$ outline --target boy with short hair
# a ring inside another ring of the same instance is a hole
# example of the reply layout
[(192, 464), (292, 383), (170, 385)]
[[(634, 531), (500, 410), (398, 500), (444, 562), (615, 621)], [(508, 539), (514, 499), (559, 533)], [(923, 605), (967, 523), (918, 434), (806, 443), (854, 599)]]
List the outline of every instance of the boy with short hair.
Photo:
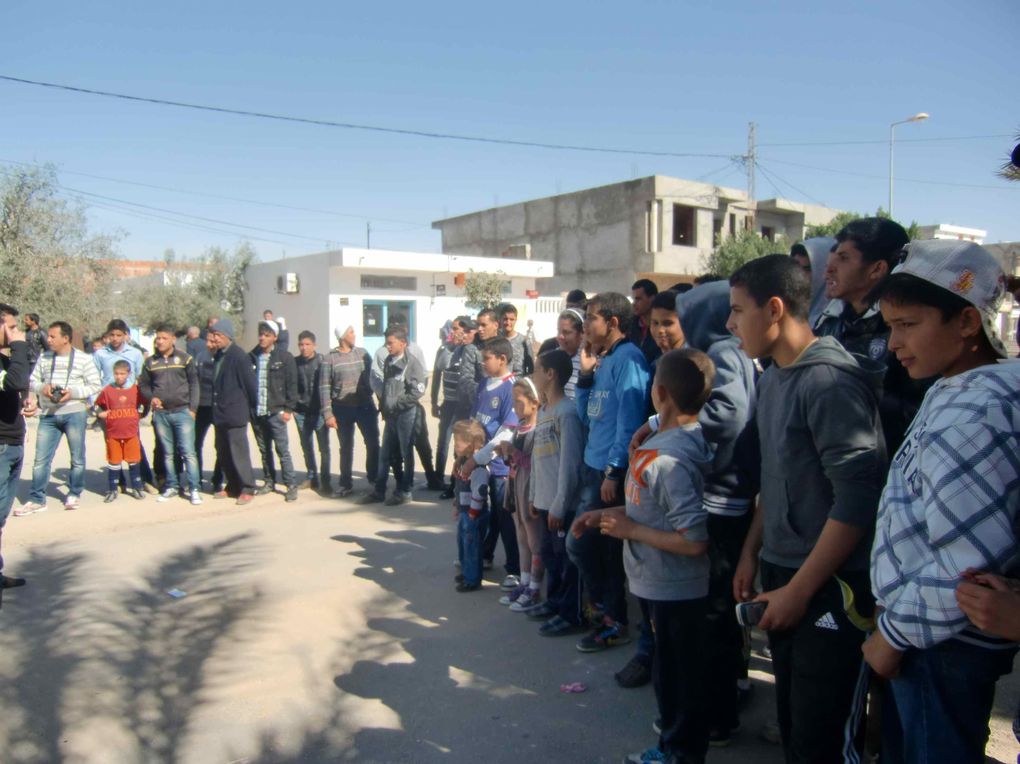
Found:
[(1020, 535), (1020, 363), (1003, 361), (1007, 354), (997, 332), (998, 310), (1004, 295), (1006, 278), (1001, 262), (979, 245), (955, 241), (920, 241), (909, 244), (906, 259), (876, 291), (884, 320), (891, 328), (889, 347), (913, 379), (937, 376), (892, 463), (880, 504), (870, 575), (881, 611), (877, 629), (863, 646), (866, 660), (881, 675), (889, 678), (899, 722), (883, 724), (883, 758), (906, 762), (983, 762), (996, 681), (1011, 669), (1017, 649), (1014, 641), (997, 638), (968, 623), (954, 594), (961, 581), (988, 582), (976, 573), (1017, 576)]
[[(622, 482), (626, 474), (629, 440), (644, 421), (648, 406), (649, 369), (644, 354), (626, 337), (633, 317), (630, 301), (621, 293), (605, 292), (593, 296), (587, 305), (584, 324), (585, 342), (581, 349), (580, 372), (577, 384), (575, 401), (580, 419), (588, 430), (576, 523), (582, 521), (585, 512), (608, 506), (617, 506), (623, 501)], [(567, 540), (567, 552), (580, 572), (591, 601), (594, 624), (593, 632), (578, 642), (577, 650), (591, 653), (629, 642), (622, 544), (615, 539), (588, 533), (578, 538), (571, 535)]]
[[(330, 472), (331, 459), (328, 430), (322, 411), (320, 396), (321, 378), (324, 360), (316, 348), (316, 337), (312, 331), (304, 330), (298, 334), (299, 355), (295, 359), (297, 375), (297, 396), (294, 413), (307, 474), (307, 487), (326, 496), (332, 495)], [(319, 452), (319, 465), (317, 470), (315, 454), (316, 444)]]
[(534, 355), (532, 347), (525, 335), (516, 332), (515, 328), (518, 317), (517, 307), (510, 303), (502, 303), (499, 309), (499, 317), (502, 336), (510, 342), (512, 350), (511, 371), (516, 375), (530, 375), (534, 370)]
[(481, 349), (481, 364), (486, 378), (478, 383), (472, 416), (485, 430), (488, 441), (461, 470), (468, 474), (475, 463), (489, 466), (490, 476), (489, 494), (490, 506), (490, 522), (483, 544), (483, 559), (491, 566), (497, 544), (501, 537), (504, 551), (506, 576), (501, 584), (501, 590), (510, 591), (520, 585), (520, 572), (519, 553), (513, 516), (506, 511), (504, 503), (509, 468), (497, 452), (499, 444), (510, 441), (518, 420), (512, 405), (512, 393), (514, 376), (510, 370), (512, 348), (509, 341), (500, 336), (485, 341)]
[(734, 575), (733, 590), (737, 601), (750, 601), (760, 551), (762, 592), (756, 599), (767, 604), (759, 626), (768, 633), (774, 671), (780, 731), (788, 762), (838, 761), (856, 755), (856, 735), (867, 676), (862, 670), (860, 648), (871, 625), (873, 602), (867, 580), (867, 557), (886, 460), (878, 407), (882, 370), (867, 370), (831, 337), (815, 338), (807, 320), (811, 296), (809, 278), (789, 255), (770, 255), (747, 263), (730, 277), (730, 314), (728, 325), (750, 358), (772, 358), (759, 383), (756, 416), (761, 453), (759, 502)]
[[(408, 351), (408, 336), (405, 327), (399, 325), (388, 327), (385, 333), (385, 346), (389, 354), (385, 362), (380, 399), (380, 409), (385, 425), (374, 490), (358, 502), (364, 504), (384, 501), (388, 507), (411, 502), (414, 470), (414, 437), (418, 402), (426, 390), (426, 374), (417, 358)], [(391, 463), (398, 459), (402, 465), (402, 472), (392, 495), (387, 500), (385, 493)]]
[(105, 422), (108, 487), (104, 502), (109, 504), (118, 498), (119, 479), (122, 472), (127, 472), (127, 493), (137, 500), (143, 499), (141, 474), (140, 470), (141, 450), (139, 435), (139, 409), (146, 408), (147, 400), (141, 393), (137, 385), (129, 381), (132, 371), (130, 362), (122, 358), (112, 364), (113, 382), (102, 389), (96, 400), (97, 416)]
[(575, 536), (588, 528), (600, 528), (601, 534), (624, 541), (624, 562), (631, 592), (647, 603), (655, 634), (653, 677), (661, 731), (657, 747), (626, 757), (627, 762), (679, 761), (686, 762), (703, 761), (708, 747), (708, 716), (705, 701), (706, 688), (707, 609), (710, 569), (708, 554), (707, 514), (702, 498), (705, 475), (711, 467), (713, 454), (702, 433), (698, 416), (712, 389), (714, 365), (704, 352), (683, 348), (659, 357), (651, 395), (660, 419), (659, 430), (637, 449), (626, 476), (626, 507), (591, 511), (573, 528)]

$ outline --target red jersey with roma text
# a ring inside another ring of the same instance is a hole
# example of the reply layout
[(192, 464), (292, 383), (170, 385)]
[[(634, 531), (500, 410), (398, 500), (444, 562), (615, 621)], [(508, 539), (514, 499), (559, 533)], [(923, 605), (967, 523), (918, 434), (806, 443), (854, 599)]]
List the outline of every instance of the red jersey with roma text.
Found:
[(96, 401), (96, 406), (109, 412), (105, 421), (106, 431), (106, 437), (110, 439), (122, 440), (138, 436), (140, 419), (138, 408), (145, 403), (144, 397), (140, 394), (136, 385), (124, 388), (108, 385), (100, 393)]

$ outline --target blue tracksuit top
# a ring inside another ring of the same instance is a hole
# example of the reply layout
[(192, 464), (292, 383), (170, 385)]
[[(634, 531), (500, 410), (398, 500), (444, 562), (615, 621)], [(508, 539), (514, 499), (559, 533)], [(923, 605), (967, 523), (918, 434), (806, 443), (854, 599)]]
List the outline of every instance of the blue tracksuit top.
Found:
[(575, 399), (579, 417), (589, 431), (583, 459), (587, 466), (601, 471), (611, 467), (622, 478), (628, 464), (628, 446), (631, 438), (645, 421), (649, 403), (650, 374), (648, 364), (641, 350), (626, 338), (615, 344), (601, 360), (593, 376), (584, 374), (578, 378)]

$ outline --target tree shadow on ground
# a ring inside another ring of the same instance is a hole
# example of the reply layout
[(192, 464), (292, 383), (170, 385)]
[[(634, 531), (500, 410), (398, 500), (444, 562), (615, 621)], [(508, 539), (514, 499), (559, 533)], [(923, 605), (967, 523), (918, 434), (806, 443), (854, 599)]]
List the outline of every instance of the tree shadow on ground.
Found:
[[(196, 712), (205, 703), (204, 690), (213, 680), (206, 667), (214, 653), (231, 648), (250, 633), (249, 617), (258, 605), (261, 593), (240, 578), (258, 557), (249, 533), (174, 554), (156, 562), (137, 585), (97, 580), (84, 557), (47, 550), (33, 554), (19, 567), (31, 583), (6, 602), (2, 617), (0, 676), (0, 741), (4, 762), (58, 762), (83, 758), (68, 743), (68, 732), (85, 723), (116, 722), (106, 740), (108, 749), (104, 756), (111, 761), (181, 762), (184, 741)], [(187, 593), (177, 600), (166, 593), (174, 588)]]

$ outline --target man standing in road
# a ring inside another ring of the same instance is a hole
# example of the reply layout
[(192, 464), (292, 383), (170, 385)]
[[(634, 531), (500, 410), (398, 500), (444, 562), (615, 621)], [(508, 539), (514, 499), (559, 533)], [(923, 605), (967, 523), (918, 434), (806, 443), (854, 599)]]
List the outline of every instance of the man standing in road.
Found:
[(255, 489), (247, 432), (258, 395), (255, 376), (250, 356), (234, 343), (234, 328), (231, 319), (219, 319), (208, 329), (218, 349), (214, 358), (214, 373), (212, 400), (216, 452), (226, 480), (226, 490), (216, 492), (213, 497), (220, 499), (235, 496), (239, 505), (248, 505), (252, 500)]
[[(0, 349), (9, 349), (9, 355), (0, 353), (0, 542), (2, 542), (3, 529), (12, 506), (23, 461), (25, 433), (26, 428), (22, 410), (22, 403), (29, 387), (30, 366), (28, 361), (29, 349), (24, 333), (18, 328), (16, 319), (18, 312), (11, 306), (0, 303)], [(3, 557), (0, 553), (0, 602), (3, 590), (24, 585), (25, 579), (3, 575)]]
[(286, 487), (286, 502), (296, 501), (298, 488), (289, 447), (287, 426), (291, 419), (297, 402), (297, 368), (292, 355), (276, 345), (280, 330), (275, 321), (265, 320), (258, 324), (258, 345), (251, 351), (250, 358), (256, 372), (256, 405), (252, 424), (262, 461), (264, 484), (256, 491), (257, 496), (274, 492), (277, 475), (273, 455), (274, 446), (280, 460), (282, 471), (282, 481)]

